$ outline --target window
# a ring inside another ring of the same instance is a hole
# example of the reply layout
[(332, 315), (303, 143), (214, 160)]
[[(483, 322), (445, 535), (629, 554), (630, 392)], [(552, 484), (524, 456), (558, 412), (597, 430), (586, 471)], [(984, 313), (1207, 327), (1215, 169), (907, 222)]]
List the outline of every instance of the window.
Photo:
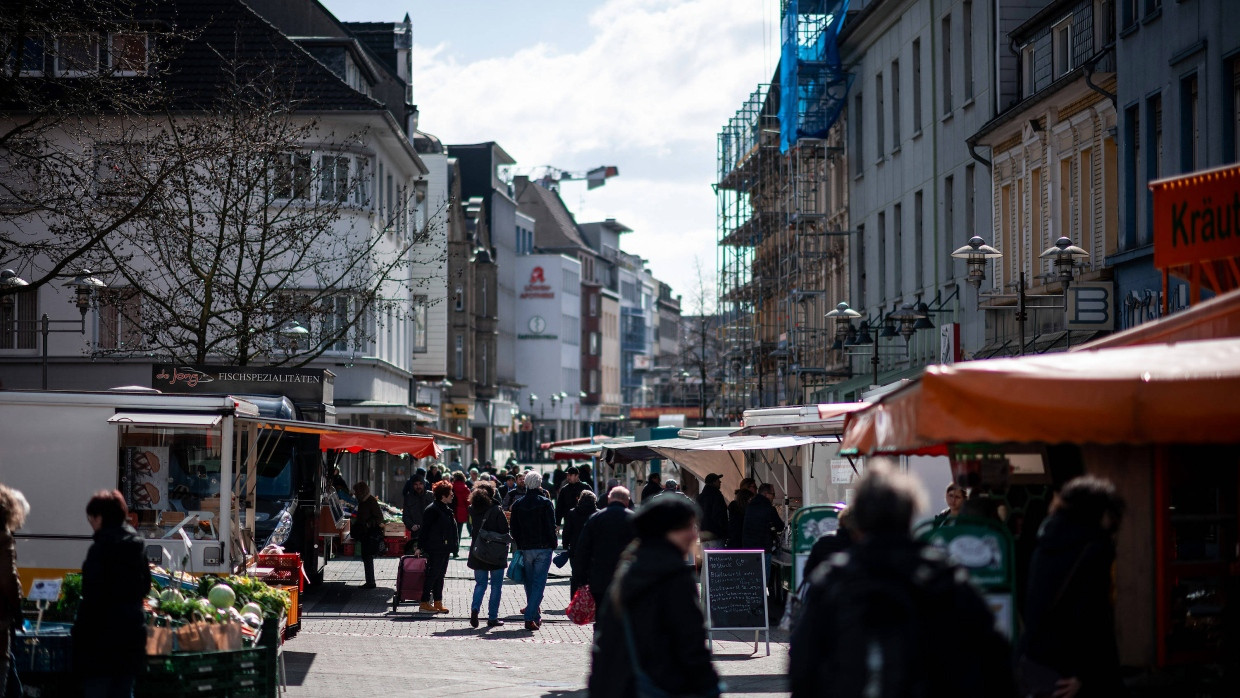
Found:
[(1052, 31), (1053, 45), (1053, 65), (1054, 77), (1057, 78), (1071, 71), (1073, 67), (1072, 62), (1071, 31), (1071, 17), (1054, 26)]
[(37, 347), (38, 290), (23, 290), (7, 295), (13, 302), (11, 309), (7, 311), (0, 305), (0, 349), (33, 349)]
[(967, 0), (962, 3), (962, 27), (963, 37), (962, 41), (964, 80), (964, 100), (968, 101), (974, 98), (973, 35), (973, 5), (971, 1)]
[(902, 204), (896, 203), (893, 208), (893, 277), (895, 289), (895, 296), (903, 295), (905, 288), (903, 246)]
[(106, 289), (99, 297), (99, 336), (98, 345), (100, 349), (117, 350), (131, 350), (140, 348), (142, 341), (141, 296), (136, 290), (127, 289)]
[(592, 317), (597, 317), (599, 313), (600, 295), (596, 292), (590, 296), (589, 305), (589, 315)]
[(463, 291), (463, 286), (459, 285), (455, 287), (454, 298), (454, 310), (459, 312), (464, 310), (465, 304), (465, 299)]
[(951, 25), (951, 18), (950, 14), (941, 19), (941, 37), (942, 63), (941, 67), (942, 75), (943, 109), (944, 116), (950, 114), (953, 108), (952, 85)]
[(1138, 184), (1138, 170), (1140, 159), (1140, 118), (1138, 105), (1134, 104), (1125, 110), (1125, 136), (1122, 140), (1126, 151), (1122, 170), (1124, 178), (1125, 209), (1127, 224), (1124, 233), (1124, 248), (1126, 249), (1136, 245)]
[(921, 44), (920, 37), (912, 42), (912, 86), (913, 134), (921, 132), (923, 119), (922, 106), (922, 67)]
[(1150, 126), (1147, 130), (1147, 137), (1149, 138), (1147, 164), (1147, 182), (1158, 178), (1164, 172), (1163, 157), (1163, 136), (1161, 95), (1155, 95), (1147, 99), (1147, 122)]
[(321, 327), (322, 341), (327, 344), (327, 351), (348, 351), (348, 333), (351, 322), (349, 297), (341, 295), (323, 299), (323, 319)]
[(887, 299), (886, 240), (886, 212), (880, 212), (877, 216), (877, 270), (878, 274), (876, 300), (882, 303)]
[[(914, 195), (914, 285), (917, 291), (925, 287), (924, 269), (926, 263), (924, 237), (924, 198), (923, 191), (918, 190)], [(944, 217), (946, 234), (949, 240), (957, 239), (957, 235), (954, 230), (954, 177), (949, 175), (945, 178), (944, 187)]]
[(384, 163), (378, 162), (378, 176), (376, 182), (376, 187), (378, 199), (377, 212), (381, 222), (381, 227), (386, 227), (383, 221), (386, 221), (386, 202), (384, 198), (384, 189), (383, 185), (384, 177)]
[(20, 47), (16, 41), (10, 46), (4, 67), (5, 74), (11, 74), (15, 71), (18, 76), (27, 77), (36, 77), (44, 75), (45, 65), (45, 41), (40, 38), (26, 38), (21, 42)]
[(356, 157), (354, 160), (354, 178), (352, 194), (352, 202), (355, 206), (362, 207), (370, 205), (370, 163), (369, 158), (363, 157)]
[(853, 160), (854, 176), (860, 176), (864, 171), (864, 153), (863, 126), (864, 122), (863, 111), (863, 99), (860, 89), (854, 97), (854, 107), (851, 121), (854, 142), (853, 152), (855, 156)]
[(1138, 6), (1139, 0), (1120, 0), (1121, 4), (1122, 26), (1126, 28), (1135, 25), (1139, 17)]
[(74, 77), (86, 75), (97, 72), (99, 67), (99, 36), (91, 34), (71, 34), (58, 37), (56, 41), (56, 75), (66, 77)]
[(464, 379), (464, 336), (461, 334), (456, 334), (454, 340), (454, 379), (459, 381)]
[(579, 295), (580, 291), (580, 276), (576, 270), (569, 268), (564, 268), (562, 271), (562, 290), (569, 295)]
[[(1012, 212), (1012, 188), (1010, 184), (1006, 184), (1001, 187), (1000, 196), (1000, 235), (1010, 249), (1015, 249), (1015, 237), (1013, 229), (1014, 224)], [(1012, 278), (1011, 270), (1014, 269), (1014, 264), (1018, 254), (1008, 254), (1003, 258), (1003, 262), (995, 262), (995, 272), (994, 287), (1000, 287), (1004, 281)], [(1005, 269), (1004, 263), (1006, 263), (1006, 272), (1003, 277), (999, 279), (999, 271)]]
[(311, 192), (311, 156), (307, 153), (285, 153), (277, 156), (275, 170), (273, 174), (273, 197), (277, 199), (309, 199)]
[(113, 75), (122, 76), (138, 76), (145, 75), (148, 65), (148, 38), (146, 33), (114, 33), (109, 35), (109, 66)]
[(876, 140), (876, 160), (881, 160), (886, 150), (885, 141), (885, 105), (884, 82), (882, 73), (877, 73), (875, 80), (876, 120), (875, 126)]
[[(976, 234), (975, 231), (975, 181), (974, 164), (966, 165), (965, 174), (964, 192), (965, 198), (964, 204), (965, 226), (964, 234), (961, 239), (966, 239)], [(950, 228), (947, 229), (950, 236), (956, 233)]]
[(866, 245), (865, 228), (864, 224), (858, 224), (856, 232), (856, 261), (858, 273), (857, 287), (855, 291), (854, 301), (857, 308), (866, 308), (866, 302), (867, 270), (866, 263)]
[(483, 317), (490, 317), (489, 308), (488, 285), (487, 279), (484, 275), (480, 280), (478, 288), (480, 297), (480, 315)]
[[(1036, 168), (1031, 171), (1031, 183), (1029, 191), (1029, 205), (1031, 213), (1031, 232), (1029, 240), (1033, 242), (1034, 246), (1026, 246), (1022, 248), (1036, 254), (1050, 247), (1050, 241), (1044, 230), (1043, 211), (1043, 177), (1041, 168)], [(1051, 262), (1047, 259), (1047, 270)]]
[(337, 202), (344, 202), (348, 201), (349, 177), (349, 157), (334, 155), (323, 155), (320, 159), (320, 190), (319, 195), (320, 201)]
[(1161, 9), (1162, 0), (1145, 0), (1145, 4), (1146, 16), (1151, 15)]
[(899, 61), (896, 60), (891, 63), (891, 98), (892, 106), (891, 111), (892, 117), (892, 139), (893, 149), (899, 149), (901, 142), (901, 136), (900, 121), (902, 117), (900, 94), (900, 84)]
[(1095, 244), (1094, 218), (1095, 212), (1093, 186), (1095, 171), (1092, 148), (1086, 148), (1081, 151), (1080, 158), (1080, 175), (1078, 180), (1076, 192), (1077, 200), (1076, 210), (1080, 221), (1078, 227), (1081, 243), (1078, 243), (1093, 255), (1095, 259), (1101, 259), (1107, 253)]
[(427, 334), (428, 310), (426, 296), (414, 296), (411, 310), (412, 330), (412, 353), (424, 353), (428, 351)]
[(386, 177), (386, 193), (387, 209), (385, 209), (384, 226), (385, 230), (390, 231), (392, 227), (391, 222), (391, 217), (395, 215), (397, 209), (397, 205), (394, 199), (393, 175), (389, 172)]
[(490, 368), (490, 358), (489, 343), (483, 342), (477, 349), (479, 357), (479, 369), (476, 381), (483, 384), (489, 384)]
[(581, 341), (580, 323), (579, 318), (570, 315), (562, 313), (561, 324), (561, 341), (565, 344), (579, 346)]
[(597, 332), (591, 332), (589, 335), (589, 354), (592, 356), (597, 356), (600, 354), (601, 340), (601, 335)]
[(1180, 83), (1181, 113), (1181, 137), (1180, 141), (1181, 167), (1181, 172), (1191, 172), (1198, 169), (1199, 126), (1198, 121), (1198, 79), (1195, 73), (1182, 79)]
[[(1067, 235), (1067, 231), (1078, 231), (1081, 230), (1072, 224), (1076, 219), (1076, 208), (1078, 204), (1075, 198), (1076, 190), (1073, 185), (1075, 174), (1075, 160), (1070, 156), (1060, 160), (1059, 167), (1059, 215), (1058, 228), (1059, 234)], [(1088, 240), (1074, 233), (1073, 237), (1078, 245), (1083, 247), (1089, 244)]]
[(1034, 44), (1028, 44), (1021, 50), (1021, 71), (1022, 97), (1028, 97), (1032, 95), (1036, 92), (1035, 78), (1035, 71), (1036, 53)]
[(588, 392), (592, 394), (596, 394), (600, 392), (599, 381), (599, 371), (593, 368), (589, 373), (589, 381)]

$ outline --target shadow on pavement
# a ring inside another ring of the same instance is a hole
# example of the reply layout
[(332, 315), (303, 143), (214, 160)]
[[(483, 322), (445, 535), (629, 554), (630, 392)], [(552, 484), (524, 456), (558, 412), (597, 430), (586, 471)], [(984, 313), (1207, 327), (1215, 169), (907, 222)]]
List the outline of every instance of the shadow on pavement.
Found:
[(725, 694), (732, 694), (736, 693), (753, 694), (769, 693), (780, 694), (788, 692), (787, 679), (785, 674), (755, 674), (724, 676), (723, 679), (726, 685)]
[(544, 698), (584, 698), (589, 695), (587, 689), (576, 689), (574, 690), (553, 690), (543, 694)]
[(534, 632), (525, 630), (524, 627), (513, 627), (505, 626), (503, 630), (482, 628), (476, 629), (467, 626), (463, 628), (456, 628), (430, 633), (434, 637), (448, 637), (475, 636), (481, 639), (497, 640), (531, 636)]
[(284, 661), (287, 686), (303, 686), (307, 676), (317, 654), (310, 652), (295, 652), (286, 650), (281, 653)]

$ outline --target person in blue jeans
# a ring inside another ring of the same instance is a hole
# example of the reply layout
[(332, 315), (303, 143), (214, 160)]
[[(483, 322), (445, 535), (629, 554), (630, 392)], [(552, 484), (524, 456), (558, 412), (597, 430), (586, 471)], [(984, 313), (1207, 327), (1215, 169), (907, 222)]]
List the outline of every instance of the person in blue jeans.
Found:
[(474, 571), (475, 585), (471, 608), (470, 626), (477, 629), (483, 599), (489, 584), (490, 592), (487, 627), (503, 626), (505, 622), (498, 618), (504, 574), (507, 564), (492, 565), (478, 559), (473, 553), (479, 539), (478, 533), (484, 530), (501, 534), (509, 534), (509, 524), (497, 499), (492, 482), (479, 481), (469, 496), (469, 509), (470, 525), (475, 533), (466, 565)]
[(524, 616), (526, 630), (535, 631), (541, 627), (541, 605), (548, 576), (553, 551), (557, 545), (554, 515), (554, 506), (541, 488), (543, 478), (537, 472), (530, 472), (525, 475), (526, 494), (512, 504), (510, 523), (515, 546), (523, 553), (525, 579), (524, 584), (527, 600)]

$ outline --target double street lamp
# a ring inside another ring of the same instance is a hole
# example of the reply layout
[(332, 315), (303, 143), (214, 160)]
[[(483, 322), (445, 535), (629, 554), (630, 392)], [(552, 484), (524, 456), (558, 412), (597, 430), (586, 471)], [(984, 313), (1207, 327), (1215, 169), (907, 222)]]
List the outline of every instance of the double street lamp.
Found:
[(96, 305), (98, 292), (107, 287), (106, 283), (95, 277), (89, 269), (83, 269), (64, 286), (74, 289), (76, 305), (80, 312), (80, 320), (51, 320), (45, 312), (38, 321), (12, 319), (15, 293), (29, 284), (11, 269), (0, 270), (0, 321), (0, 330), (5, 333), (38, 330), (41, 335), (41, 365), (42, 369), (41, 388), (47, 390), (48, 358), (48, 338), (51, 333), (65, 333), (76, 332), (84, 335), (86, 327), (85, 318), (88, 310)]
[[(842, 302), (824, 316), (835, 322), (835, 341), (831, 349), (844, 351), (847, 356), (869, 356), (873, 384), (878, 386), (880, 358), (880, 340), (903, 337), (906, 343), (902, 353), (907, 354), (912, 336), (919, 330), (935, 328), (929, 317), (931, 312), (927, 304), (920, 302), (916, 304), (905, 303), (895, 310), (879, 317), (873, 324), (869, 318), (862, 319), (858, 326), (854, 327), (851, 321), (863, 317), (861, 313), (849, 307), (848, 303)], [(849, 348), (870, 346), (870, 351), (848, 351)], [(880, 322), (882, 326), (876, 337), (871, 335), (871, 329), (876, 327)], [(896, 355), (899, 351), (886, 354)]]
[[(1038, 258), (1049, 260), (1052, 266), (1051, 273), (1041, 278), (1060, 282), (1063, 287), (1063, 294), (1025, 294), (1026, 277), (1023, 265), (1018, 275), (1016, 294), (990, 293), (982, 294), (979, 287), (986, 278), (985, 269), (988, 260), (1001, 258), (1003, 253), (988, 244), (979, 236), (973, 236), (966, 245), (959, 248), (952, 253), (952, 257), (965, 260), (967, 265), (966, 281), (978, 291), (978, 307), (985, 310), (1006, 311), (1014, 310), (1019, 334), (1019, 355), (1025, 355), (1025, 326), (1028, 319), (1027, 300), (1033, 298), (1066, 298), (1067, 290), (1074, 277), (1079, 261), (1089, 259), (1089, 253), (1066, 237), (1059, 237), (1055, 244), (1041, 253)], [(981, 295), (991, 301), (1000, 300), (1016, 300), (1016, 306), (1005, 305), (981, 304)], [(1064, 305), (1034, 306), (1040, 308), (1055, 308), (1066, 309), (1066, 301)]]

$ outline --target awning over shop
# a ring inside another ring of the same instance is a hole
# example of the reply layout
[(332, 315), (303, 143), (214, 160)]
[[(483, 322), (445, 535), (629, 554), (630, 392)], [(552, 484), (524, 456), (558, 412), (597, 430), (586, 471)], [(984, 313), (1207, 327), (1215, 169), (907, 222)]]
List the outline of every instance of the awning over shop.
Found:
[(722, 475), (721, 488), (729, 499), (745, 475), (745, 451), (782, 451), (780, 455), (770, 454), (775, 461), (782, 461), (785, 466), (792, 462), (796, 447), (817, 443), (836, 442), (838, 437), (832, 436), (779, 435), (769, 436), (747, 435), (731, 435), (694, 441), (684, 440), (678, 444), (651, 447), (655, 452), (679, 465), (701, 479), (712, 473)]
[(602, 457), (605, 462), (612, 465), (620, 465), (635, 461), (642, 461), (660, 459), (665, 457), (652, 449), (656, 446), (667, 446), (696, 441), (677, 437), (672, 438), (622, 443), (608, 443), (602, 444)]
[(219, 414), (187, 413), (153, 413), (119, 412), (108, 419), (108, 423), (124, 426), (157, 427), (202, 428), (212, 428), (218, 426), (224, 417)]
[(442, 449), (435, 443), (433, 437), (390, 434), (327, 433), (320, 436), (320, 449), (324, 451), (335, 450), (357, 453), (361, 451), (384, 452), (393, 455), (408, 455), (415, 458), (436, 457), (442, 453)]
[(891, 394), (870, 409), (850, 416), (842, 449), (864, 454), (945, 452), (945, 444), (992, 443), (1165, 444), (1188, 443), (1234, 443), (1240, 440), (1240, 348), (1240, 338), (1080, 351), (1067, 354), (990, 360), (928, 367), (920, 381)]
[(466, 445), (474, 443), (475, 440), (471, 437), (422, 426), (414, 426), (415, 432), (434, 437), (437, 442), (443, 445)]

